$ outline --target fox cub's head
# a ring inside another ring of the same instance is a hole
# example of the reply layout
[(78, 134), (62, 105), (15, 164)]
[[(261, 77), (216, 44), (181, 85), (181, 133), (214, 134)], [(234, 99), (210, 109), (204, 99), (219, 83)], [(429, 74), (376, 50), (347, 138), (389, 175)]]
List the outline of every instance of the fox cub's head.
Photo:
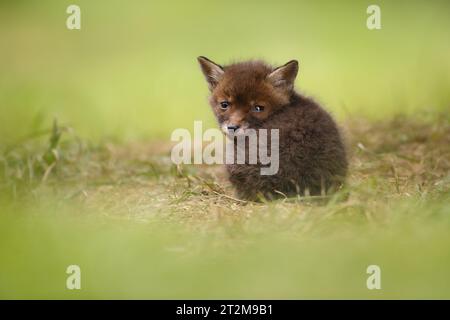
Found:
[(244, 134), (247, 128), (258, 129), (268, 120), (273, 113), (288, 104), (294, 91), (294, 81), (298, 72), (298, 62), (293, 60), (278, 68), (274, 68), (260, 61), (251, 61), (222, 66), (215, 63), (205, 57), (199, 57), (198, 60), (208, 83), (211, 92), (210, 103), (222, 129), (227, 134)]

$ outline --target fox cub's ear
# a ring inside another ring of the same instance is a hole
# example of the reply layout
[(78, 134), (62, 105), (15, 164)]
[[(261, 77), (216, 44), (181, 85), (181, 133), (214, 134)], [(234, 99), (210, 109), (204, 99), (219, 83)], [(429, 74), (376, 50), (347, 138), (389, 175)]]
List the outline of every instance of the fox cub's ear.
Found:
[(298, 66), (298, 61), (292, 60), (280, 67), (274, 69), (267, 77), (268, 80), (271, 81), (274, 86), (283, 88), (287, 90), (292, 90), (294, 86), (294, 82), (298, 72), (299, 67)]
[(197, 58), (197, 59), (201, 67), (203, 73), (208, 83), (209, 89), (212, 91), (216, 86), (220, 80), (224, 72), (223, 67), (213, 62), (207, 58), (202, 56), (201, 56)]

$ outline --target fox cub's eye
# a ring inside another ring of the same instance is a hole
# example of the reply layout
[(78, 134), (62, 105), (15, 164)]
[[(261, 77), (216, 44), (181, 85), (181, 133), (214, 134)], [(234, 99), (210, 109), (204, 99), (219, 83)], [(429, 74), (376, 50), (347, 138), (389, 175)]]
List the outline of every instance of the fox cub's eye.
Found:
[(253, 111), (256, 112), (262, 112), (264, 110), (264, 106), (256, 105), (255, 107), (254, 105)]
[(228, 109), (229, 105), (229, 102), (225, 101), (221, 102), (220, 103), (220, 108), (224, 110)]

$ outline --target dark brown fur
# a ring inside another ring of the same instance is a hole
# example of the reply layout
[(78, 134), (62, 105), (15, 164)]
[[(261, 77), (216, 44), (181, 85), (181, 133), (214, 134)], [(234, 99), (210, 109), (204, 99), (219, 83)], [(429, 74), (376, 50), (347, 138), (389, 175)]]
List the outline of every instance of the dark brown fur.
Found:
[[(294, 89), (294, 82), (298, 69), (298, 61), (292, 61), (278, 68), (274, 68), (260, 61), (251, 61), (233, 64), (222, 67), (203, 57), (198, 58), (211, 92), (210, 103), (220, 125), (237, 125), (242, 128), (265, 129), (279, 129), (280, 137), (279, 144), (279, 171), (274, 175), (260, 175), (260, 165), (238, 164), (227, 165), (230, 180), (236, 189), (238, 197), (255, 201), (261, 196), (271, 199), (282, 195), (290, 196), (300, 194), (318, 195), (331, 192), (342, 185), (347, 171), (347, 162), (345, 148), (337, 126), (329, 114), (312, 100), (297, 93)], [(230, 103), (228, 109), (222, 111), (221, 104), (224, 100)], [(256, 105), (265, 107), (262, 112), (254, 112)]]

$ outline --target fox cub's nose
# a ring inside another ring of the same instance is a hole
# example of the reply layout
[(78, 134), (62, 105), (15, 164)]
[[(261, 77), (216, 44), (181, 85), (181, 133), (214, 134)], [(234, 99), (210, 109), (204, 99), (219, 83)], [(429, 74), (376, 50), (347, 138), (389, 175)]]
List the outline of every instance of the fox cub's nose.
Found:
[(229, 131), (234, 131), (238, 129), (239, 129), (240, 126), (238, 125), (228, 125), (227, 128)]

